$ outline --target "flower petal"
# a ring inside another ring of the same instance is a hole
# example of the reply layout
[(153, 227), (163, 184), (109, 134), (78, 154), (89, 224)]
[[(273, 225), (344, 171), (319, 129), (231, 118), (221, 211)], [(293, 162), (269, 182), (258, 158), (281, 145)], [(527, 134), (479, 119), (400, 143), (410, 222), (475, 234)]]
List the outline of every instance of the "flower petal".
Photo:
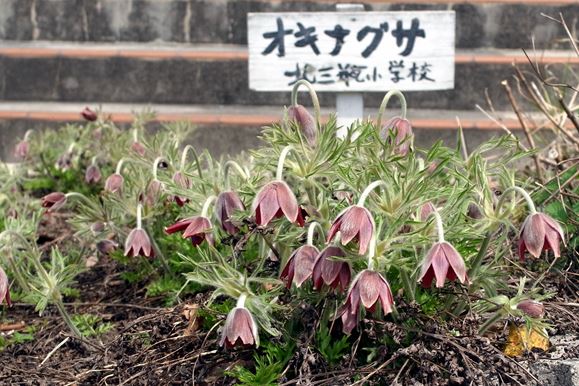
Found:
[[(467, 279), (467, 272), (465, 264), (463, 258), (453, 246), (447, 242), (445, 242), (441, 245), (447, 260), (451, 267), (453, 272), (460, 281), (463, 285)], [(447, 277), (449, 276), (447, 273)]]
[(296, 198), (294, 194), (286, 183), (282, 181), (276, 181), (276, 189), (279, 206), (286, 217), (289, 221), (293, 223), (297, 221), (299, 208)]
[(543, 222), (541, 217), (537, 214), (533, 214), (529, 216), (528, 221), (529, 222), (525, 221), (525, 227), (522, 236), (524, 239), (527, 250), (535, 257), (539, 257), (543, 249), (545, 238), (545, 226)]

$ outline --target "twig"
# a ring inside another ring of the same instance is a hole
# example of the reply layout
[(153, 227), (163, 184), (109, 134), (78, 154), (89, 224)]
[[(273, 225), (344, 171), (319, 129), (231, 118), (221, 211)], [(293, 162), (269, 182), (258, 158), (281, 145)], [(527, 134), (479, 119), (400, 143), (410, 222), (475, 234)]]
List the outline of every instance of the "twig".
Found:
[(571, 44), (578, 57), (579, 55), (579, 48), (576, 43), (575, 40), (574, 36), (571, 33), (563, 17), (563, 14), (560, 12), (559, 14), (561, 22), (569, 38)]
[[(548, 202), (549, 201), (557, 195), (558, 193), (563, 194), (562, 189), (575, 180), (579, 175), (579, 169), (575, 174), (566, 180), (563, 184), (559, 186), (559, 189), (553, 192), (544, 202)], [(568, 169), (564, 170), (567, 171)]]
[(21, 322), (5, 324), (0, 325), (0, 332), (17, 330), (21, 330), (25, 328), (27, 326), (26, 325), (23, 320)]
[(525, 49), (522, 49), (524, 54), (528, 60), (533, 70), (539, 79), (546, 85), (555, 88), (568, 88), (575, 91), (579, 91), (579, 90), (568, 84), (562, 83), (552, 83), (547, 81), (543, 76), (540, 71), (538, 64), (534, 63), (530, 58)]
[(366, 376), (358, 381), (352, 384), (351, 386), (360, 385), (358, 384), (363, 384), (367, 381), (373, 376), (391, 363), (399, 357), (401, 355), (397, 352), (393, 354), (391, 358), (390, 358), (377, 368)]
[[(515, 71), (517, 72), (517, 76), (525, 87), (529, 95), (537, 106), (541, 111), (549, 120), (554, 125), (573, 142), (576, 144), (579, 144), (579, 139), (576, 138), (571, 134), (555, 120), (549, 112), (537, 97), (535, 93), (531, 88), (526, 78), (519, 68), (515, 66)], [(544, 84), (549, 85), (542, 77), (540, 73), (537, 73), (539, 77)], [(572, 89), (576, 91), (574, 88), (569, 86)], [(527, 57), (530, 62), (530, 59), (527, 55)]]
[(566, 113), (568, 118), (573, 124), (579, 133), (579, 121), (578, 121), (576, 116), (575, 115), (565, 103), (562, 96), (560, 96), (559, 99), (559, 103)]
[[(522, 114), (518, 105), (513, 95), (510, 87), (507, 80), (503, 80), (501, 83), (505, 89), (509, 100), (516, 115), (524, 131), (526, 136), (529, 143), (530, 148), (534, 151), (536, 151), (536, 146), (533, 138), (530, 133), (529, 129), (526, 122), (523, 118)], [(532, 156), (534, 161), (538, 177), (542, 184), (543, 180), (543, 173), (539, 159), (539, 158), (536, 152)]]
[(39, 365), (38, 367), (41, 367), (56, 351), (70, 340), (70, 337), (66, 337), (65, 339), (55, 346), (55, 348), (48, 353), (44, 359)]

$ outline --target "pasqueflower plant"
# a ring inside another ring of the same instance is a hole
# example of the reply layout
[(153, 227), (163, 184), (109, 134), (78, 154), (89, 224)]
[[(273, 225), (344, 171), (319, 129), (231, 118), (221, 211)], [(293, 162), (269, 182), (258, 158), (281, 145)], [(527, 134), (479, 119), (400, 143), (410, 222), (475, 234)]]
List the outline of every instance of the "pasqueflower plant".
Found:
[[(562, 257), (565, 235), (560, 224), (537, 210), (511, 168), (505, 167), (523, 156), (512, 136), (493, 139), (467, 154), (460, 134), (456, 150), (446, 147), (439, 141), (429, 149), (416, 148), (403, 94), (395, 91), (385, 95), (376, 120), (361, 121), (347, 128), (345, 137), (338, 137), (335, 116), (324, 123), (320, 121), (319, 103), (312, 86), (301, 80), (292, 89), (291, 104), (280, 123), (264, 129), (261, 137), (265, 145), (233, 160), (216, 161), (207, 153), (198, 154), (193, 145), (183, 146), (174, 129), (162, 132), (149, 139), (145, 134), (131, 137), (100, 118), (87, 124), (92, 130), (84, 135), (75, 148), (90, 148), (89, 157), (98, 157), (103, 176), (109, 175), (102, 188), (94, 171), (89, 174), (85, 163), (78, 180), (88, 182), (95, 188), (74, 206), (66, 204), (72, 192), (50, 193), (40, 202), (47, 211), (73, 209), (76, 236), (122, 262), (127, 270), (147, 272), (139, 276), (145, 282), (163, 277), (177, 288), (169, 294), (177, 302), (197, 291), (209, 292), (204, 308), (230, 297), (238, 304), (223, 313), (215, 326), (220, 326), (220, 345), (228, 348), (258, 346), (260, 335), (286, 339), (300, 324), (301, 310), (313, 309), (319, 323), (333, 327), (332, 334), (364, 334), (370, 319), (384, 319), (399, 324), (397, 307), (414, 307), (431, 318), (464, 317), (469, 311), (478, 312), (487, 325), (506, 317), (526, 315), (531, 320), (544, 316), (540, 306), (532, 301), (536, 294), (526, 284), (513, 296), (505, 278), (514, 270), (524, 276), (510, 258), (513, 251), (538, 257), (545, 251), (552, 251), (554, 259)], [(86, 138), (112, 138), (116, 133), (122, 138), (122, 150), (111, 155), (95, 151)], [(394, 96), (401, 101), (402, 113), (382, 124), (388, 101)], [(311, 115), (306, 106), (297, 104), (297, 92), (302, 85), (308, 88), (315, 109)], [(525, 197), (531, 213), (525, 221), (521, 216), (525, 208), (516, 200), (504, 205), (512, 190)], [(504, 194), (497, 202), (490, 185), (500, 186)], [(480, 304), (500, 304), (501, 311), (489, 316), (491, 309)], [(474, 204), (480, 209), (480, 216), (467, 215)], [(511, 297), (502, 303), (494, 301), (505, 293)], [(7, 275), (19, 273), (7, 264)], [(115, 251), (116, 246), (125, 244), (124, 251)]]

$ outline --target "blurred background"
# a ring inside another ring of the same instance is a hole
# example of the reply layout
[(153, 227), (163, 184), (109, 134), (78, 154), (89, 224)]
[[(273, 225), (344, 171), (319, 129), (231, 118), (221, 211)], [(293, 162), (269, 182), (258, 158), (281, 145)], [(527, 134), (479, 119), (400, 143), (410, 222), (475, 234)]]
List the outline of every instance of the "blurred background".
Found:
[[(253, 92), (248, 88), (247, 12), (334, 11), (339, 1), (315, 0), (308, 1), (178, 0), (0, 0), (0, 158), (11, 160), (13, 144), (28, 129), (50, 128), (82, 119), (79, 112), (86, 106), (104, 111), (121, 125), (132, 121), (132, 112), (149, 108), (156, 112), (158, 121), (189, 121), (198, 128), (191, 139), (197, 146), (207, 148), (216, 154), (233, 154), (257, 145), (260, 127), (278, 121), (283, 115), (283, 107), (290, 104), (290, 92)], [(454, 144), (458, 116), (470, 142), (475, 143), (501, 131), (498, 124), (483, 114), (476, 106), (481, 106), (507, 129), (520, 133), (521, 124), (513, 112), (501, 81), (509, 79), (514, 94), (518, 93), (513, 62), (525, 73), (533, 73), (521, 48), (548, 74), (560, 76), (579, 70), (579, 59), (570, 48), (569, 40), (561, 24), (546, 17), (564, 15), (569, 28), (575, 34), (579, 25), (579, 0), (528, 0), (410, 1), (368, 0), (362, 2), (366, 11), (407, 10), (456, 10), (456, 41), (455, 88), (449, 91), (408, 92), (409, 117), (417, 133), (417, 141), (425, 146), (440, 138)], [(383, 93), (364, 93), (366, 116), (375, 114)], [(324, 116), (335, 111), (335, 93), (321, 93), (320, 98)], [(309, 105), (307, 93), (303, 93), (302, 104)]]

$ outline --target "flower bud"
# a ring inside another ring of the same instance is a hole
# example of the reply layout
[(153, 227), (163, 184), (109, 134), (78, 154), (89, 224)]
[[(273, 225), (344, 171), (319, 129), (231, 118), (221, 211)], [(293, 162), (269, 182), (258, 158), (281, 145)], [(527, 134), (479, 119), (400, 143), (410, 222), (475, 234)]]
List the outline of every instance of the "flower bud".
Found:
[(81, 116), (86, 120), (92, 122), (96, 121), (98, 117), (97, 116), (96, 112), (95, 112), (88, 107), (84, 107), (86, 108), (83, 110), (82, 109)]
[(99, 252), (104, 255), (108, 255), (114, 251), (118, 246), (118, 244), (112, 240), (104, 239), (105, 240), (101, 240), (96, 243), (96, 247)]
[(124, 180), (123, 176), (119, 174), (115, 173), (111, 175), (110, 175), (105, 182), (104, 189), (109, 192), (114, 193), (120, 192), (122, 188)]
[(287, 114), (289, 122), (296, 122), (302, 134), (306, 139), (309, 145), (313, 147), (316, 143), (317, 137), (317, 127), (316, 122), (314, 118), (303, 105), (299, 105), (291, 106), (287, 109)]
[(14, 155), (17, 159), (22, 160), (26, 159), (29, 153), (29, 143), (27, 140), (23, 140), (16, 144), (16, 145), (14, 149)]
[(41, 207), (46, 208), (48, 212), (52, 212), (56, 211), (66, 204), (67, 198), (65, 194), (61, 192), (55, 192), (48, 194), (41, 198)]
[(141, 156), (144, 156), (146, 152), (146, 148), (139, 142), (135, 142), (137, 141), (133, 142), (131, 146), (131, 150)]
[(544, 316), (544, 305), (540, 302), (532, 300), (524, 300), (517, 304), (516, 308), (521, 311), (525, 314), (533, 318), (540, 318)]
[(95, 164), (91, 164), (87, 169), (85, 173), (85, 181), (89, 184), (95, 184), (99, 182), (102, 176), (99, 167)]
[(389, 140), (391, 131), (395, 137), (395, 144), (400, 155), (406, 155), (412, 146), (413, 137), (413, 133), (412, 128), (410, 122), (406, 119), (399, 117), (393, 117), (383, 125), (380, 135), (383, 140)]

